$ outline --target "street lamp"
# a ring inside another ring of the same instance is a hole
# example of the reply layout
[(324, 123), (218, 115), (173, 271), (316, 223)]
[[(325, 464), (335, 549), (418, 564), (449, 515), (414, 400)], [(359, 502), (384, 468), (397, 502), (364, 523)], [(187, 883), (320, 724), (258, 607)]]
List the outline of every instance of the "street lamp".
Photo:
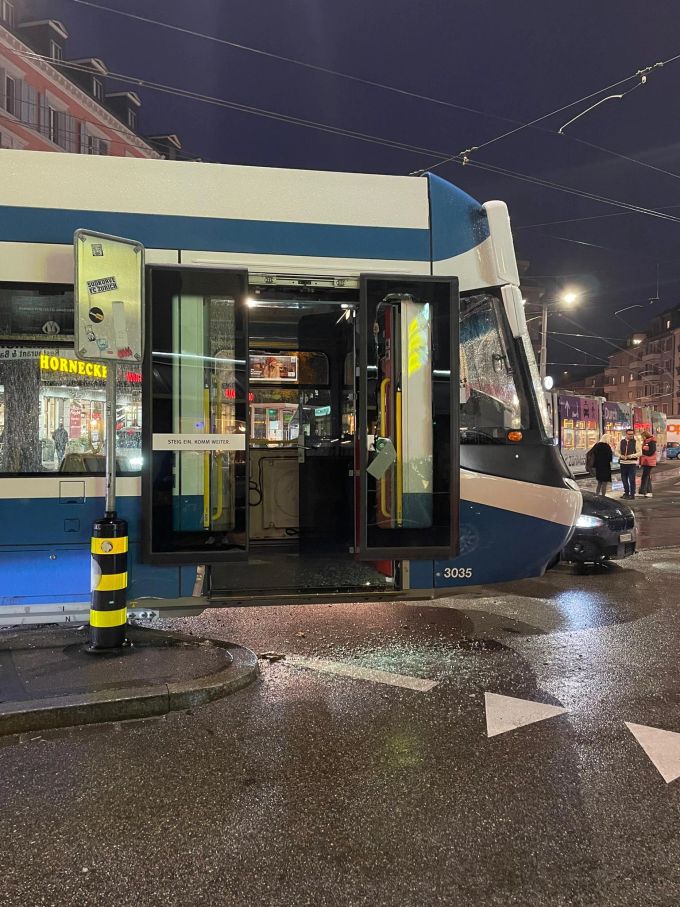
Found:
[(561, 305), (569, 306), (575, 304), (579, 298), (579, 294), (573, 290), (566, 290), (559, 295), (553, 302), (541, 301), (541, 341), (539, 365), (541, 381), (545, 381), (547, 370), (547, 342), (548, 316), (549, 308)]

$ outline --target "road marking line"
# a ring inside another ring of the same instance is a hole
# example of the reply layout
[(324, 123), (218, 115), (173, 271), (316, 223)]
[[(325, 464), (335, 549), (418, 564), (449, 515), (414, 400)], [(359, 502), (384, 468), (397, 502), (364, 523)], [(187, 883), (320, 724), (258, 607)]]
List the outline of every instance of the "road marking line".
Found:
[(373, 669), (365, 668), (351, 664), (293, 655), (287, 655), (283, 663), (331, 674), (404, 688), (419, 692), (428, 692), (438, 685), (435, 681)]
[(625, 722), (626, 726), (634, 736), (666, 783), (670, 783), (680, 777), (680, 733), (665, 730), (637, 724)]
[(485, 692), (485, 703), (487, 730), (488, 738), (537, 722), (566, 713), (566, 708), (548, 705), (532, 701)]

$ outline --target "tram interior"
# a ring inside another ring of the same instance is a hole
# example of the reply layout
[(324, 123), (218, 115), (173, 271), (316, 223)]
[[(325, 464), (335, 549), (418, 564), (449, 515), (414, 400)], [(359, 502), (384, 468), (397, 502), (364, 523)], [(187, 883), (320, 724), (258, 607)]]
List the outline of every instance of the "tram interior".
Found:
[(249, 589), (350, 589), (362, 586), (384, 587), (393, 580), (370, 564), (357, 561), (353, 554), (355, 530), (355, 491), (354, 468), (356, 425), (354, 322), (357, 291), (264, 287), (251, 290), (249, 301), (249, 398), (248, 561), (210, 567), (210, 584), (213, 594)]

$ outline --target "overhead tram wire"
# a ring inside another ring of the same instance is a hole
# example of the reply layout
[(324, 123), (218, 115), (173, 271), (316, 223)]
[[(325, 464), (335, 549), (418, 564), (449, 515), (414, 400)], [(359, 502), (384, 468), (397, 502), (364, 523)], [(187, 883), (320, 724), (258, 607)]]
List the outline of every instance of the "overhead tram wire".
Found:
[[(515, 128), (467, 151), (477, 151), (527, 128), (533, 128), (545, 119), (607, 91), (615, 88), (635, 78), (643, 78), (655, 68), (670, 64), (680, 58), (680, 54), (665, 61), (646, 68), (628, 77), (526, 124), (517, 119), (449, 101), (395, 86), (308, 62), (181, 26), (126, 11), (120, 10), (89, 0), (71, 0), (73, 3), (132, 20), (162, 28), (281, 62), (419, 100), (493, 119), (515, 124)], [(680, 175), (645, 163), (565, 133), (560, 133), (573, 141), (588, 145), (601, 151), (680, 179)], [(444, 163), (437, 158), (430, 169), (434, 169)], [(642, 80), (625, 94), (642, 85)], [(544, 130), (557, 135), (556, 130)], [(457, 156), (449, 156), (448, 160), (452, 160)]]
[(600, 364), (609, 365), (608, 360), (580, 348), (572, 344), (570, 344), (565, 341), (554, 338), (554, 341), (566, 347), (578, 352), (587, 357), (598, 360), (598, 363), (583, 363), (583, 365), (595, 365)]
[[(486, 147), (527, 128), (533, 128), (539, 123), (578, 104), (625, 84), (635, 78), (640, 79), (635, 86), (617, 97), (621, 98), (645, 84), (650, 72), (679, 60), (679, 54), (638, 71), (634, 74), (527, 123), (522, 123), (515, 119), (437, 98), (326, 67), (233, 41), (213, 35), (121, 10), (87, 0), (70, 0), (76, 4), (188, 35), (197, 38), (307, 69), (416, 99), (475, 114), (516, 124), (514, 128), (478, 146), (473, 146), (455, 157), (460, 157)], [(563, 132), (564, 126), (558, 132), (572, 140), (619, 158), (680, 179), (680, 175), (654, 166)], [(565, 125), (571, 124), (608, 98), (603, 99), (580, 113)], [(436, 159), (428, 169), (434, 169), (446, 162), (435, 155)], [(557, 134), (554, 130), (545, 130)]]
[(489, 118), (520, 125), (522, 121), (506, 116), (493, 113), (420, 93), (319, 65), (240, 43), (163, 21), (117, 9), (89, 0), (69, 0), (73, 3), (147, 24), (153, 25), (225, 46), (310, 70), (416, 99)]
[[(609, 212), (598, 215), (592, 215), (573, 218), (569, 218), (546, 222), (539, 222), (531, 224), (519, 225), (513, 224), (513, 231), (550, 226), (557, 226), (565, 224), (578, 223), (601, 219), (627, 216), (636, 212)], [(675, 205), (655, 206), (655, 210), (663, 212), (673, 209), (680, 208), (680, 204), (673, 204)]]
[[(141, 135), (121, 125), (120, 127), (85, 119), (81, 117), (73, 117), (79, 124), (92, 127), (109, 132), (113, 132), (124, 137), (126, 139), (108, 138), (104, 140), (111, 146), (119, 145), (124, 148), (134, 148), (143, 154), (146, 149), (140, 146), (144, 145), (153, 148), (149, 141)], [(14, 125), (28, 130), (37, 132), (44, 138), (50, 140), (49, 129), (34, 123), (28, 123), (0, 108), (0, 118), (10, 125)], [(201, 162), (207, 162), (199, 155), (188, 150), (182, 149), (176, 152), (185, 161), (195, 161), (201, 157)], [(61, 128), (57, 131), (61, 134), (66, 134), (74, 139), (78, 138), (78, 132), (74, 130)], [(38, 103), (21, 100), (21, 107), (40, 108)], [(93, 152), (92, 156), (99, 156)], [(135, 138), (139, 144), (135, 143)]]
[[(122, 73), (108, 72), (108, 79), (167, 94), (187, 100), (192, 100), (297, 126), (370, 143), (410, 153), (427, 154), (442, 160), (453, 160), (449, 153), (353, 130), (346, 129), (233, 101), (167, 85)], [(610, 205), (632, 212), (656, 217), (680, 223), (680, 218), (651, 209), (559, 184), (540, 178), (471, 160), (466, 165), (539, 186)], [(53, 63), (52, 58), (29, 51), (17, 52), (18, 54), (30, 59)], [(90, 72), (88, 67), (66, 61), (59, 61), (62, 68)]]
[[(167, 85), (135, 76), (113, 72), (108, 72), (107, 79), (166, 94), (187, 100), (191, 100), (283, 122), (289, 124), (368, 142), (397, 150), (430, 155), (439, 159), (447, 156), (448, 152), (440, 151), (343, 128), (269, 110), (172, 86)], [(30, 51), (15, 51), (16, 55), (53, 64), (53, 58)], [(60, 68), (91, 73), (86, 66), (66, 61), (59, 61)]]
[[(621, 86), (635, 79), (646, 79), (647, 74), (655, 69), (672, 64), (680, 59), (680, 52), (667, 60), (658, 62), (618, 81), (610, 84), (598, 90), (520, 125), (478, 145), (474, 145), (452, 156), (446, 161), (442, 161), (438, 166), (457, 160), (463, 163), (470, 163), (469, 156), (486, 148), (525, 129), (534, 127), (538, 124), (576, 106), (598, 96)], [(644, 82), (640, 81), (635, 87), (639, 87)]]

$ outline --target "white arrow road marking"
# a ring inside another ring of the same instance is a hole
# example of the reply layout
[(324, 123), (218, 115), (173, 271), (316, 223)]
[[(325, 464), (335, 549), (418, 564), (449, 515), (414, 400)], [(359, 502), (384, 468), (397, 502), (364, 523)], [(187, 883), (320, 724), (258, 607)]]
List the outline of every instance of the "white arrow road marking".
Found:
[(548, 705), (532, 701), (486, 692), (485, 698), (487, 737), (495, 736), (520, 727), (541, 721), (568, 712), (566, 708)]
[(293, 655), (287, 655), (285, 661), (281, 663), (346, 677), (406, 688), (420, 692), (427, 692), (437, 686), (437, 682), (420, 678), (372, 669), (365, 668), (352, 664), (305, 657)]
[(680, 777), (680, 733), (665, 730), (637, 724), (625, 722), (627, 727), (635, 737), (665, 781), (669, 783)]

